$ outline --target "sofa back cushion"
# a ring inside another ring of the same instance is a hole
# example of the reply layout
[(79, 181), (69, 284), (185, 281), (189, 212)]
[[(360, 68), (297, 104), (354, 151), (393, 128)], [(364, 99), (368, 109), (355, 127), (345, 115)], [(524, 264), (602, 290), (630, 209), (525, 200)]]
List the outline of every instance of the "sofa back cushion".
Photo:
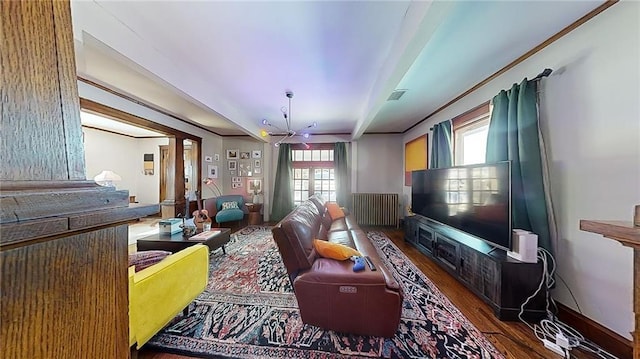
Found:
[(321, 217), (316, 205), (309, 201), (305, 201), (297, 207), (274, 227), (272, 229), (273, 236), (277, 244), (284, 263), (288, 273), (291, 279), (295, 278), (299, 271), (309, 269), (315, 260), (317, 254), (313, 246), (313, 240), (317, 238), (321, 222)]
[(323, 215), (325, 211), (325, 204), (326, 202), (322, 196), (318, 194), (316, 194), (308, 198), (309, 201), (316, 205), (317, 208), (320, 215)]

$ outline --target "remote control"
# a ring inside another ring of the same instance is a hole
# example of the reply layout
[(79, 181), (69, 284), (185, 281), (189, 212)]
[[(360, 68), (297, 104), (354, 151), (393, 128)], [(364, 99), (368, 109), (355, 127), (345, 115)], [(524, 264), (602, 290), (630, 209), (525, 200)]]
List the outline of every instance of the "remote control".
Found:
[(375, 266), (369, 256), (366, 256), (364, 257), (367, 263), (372, 271), (376, 271), (377, 270)]
[(361, 271), (365, 269), (365, 259), (362, 257), (356, 257), (355, 259), (355, 263), (353, 267), (353, 271), (356, 272)]

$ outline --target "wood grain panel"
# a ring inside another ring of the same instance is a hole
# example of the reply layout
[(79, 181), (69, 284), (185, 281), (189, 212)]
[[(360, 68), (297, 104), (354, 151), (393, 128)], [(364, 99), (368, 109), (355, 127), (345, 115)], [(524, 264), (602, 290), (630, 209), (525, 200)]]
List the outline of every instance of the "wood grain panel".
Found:
[(99, 211), (69, 215), (69, 227), (71, 230), (75, 230), (103, 224), (115, 223), (129, 219), (133, 217), (139, 218), (158, 213), (160, 212), (159, 205), (131, 205), (130, 207), (118, 208), (106, 211)]
[(0, 143), (0, 156), (3, 160), (3, 164), (0, 168), (0, 180), (58, 180), (68, 179), (63, 120), (58, 72), (58, 60), (55, 43), (55, 26), (51, 1), (1, 1), (0, 8), (3, 19), (2, 23), (1, 54), (1, 69), (3, 81), (2, 92), (2, 115), (1, 124), (4, 138)]
[(12, 214), (16, 216), (18, 221), (22, 221), (72, 213), (76, 213), (79, 211), (123, 207), (129, 206), (129, 196), (127, 190), (117, 191), (110, 188), (100, 187), (102, 188), (96, 188), (91, 191), (79, 191), (73, 190), (52, 192), (52, 191), (36, 194), (28, 193), (9, 195), (3, 195), (0, 199), (0, 223), (9, 223)]
[(2, 300), (0, 332), (4, 342), (0, 349), (0, 358), (82, 358), (86, 357), (127, 358), (128, 328), (123, 324), (128, 322), (126, 307), (128, 293), (126, 224), (95, 231), (57, 239), (0, 253), (2, 273), (1, 290)]
[(69, 222), (67, 218), (54, 217), (45, 219), (6, 224), (2, 225), (2, 235), (0, 238), (0, 246), (15, 245), (22, 242), (36, 238), (61, 234), (69, 230)]
[[(57, 27), (55, 33), (59, 81), (60, 87), (60, 100), (63, 119), (64, 140), (66, 147), (68, 180), (82, 180), (86, 179), (85, 171), (84, 150), (82, 135), (78, 89), (76, 80), (77, 74), (75, 62), (73, 33), (71, 26)], [(71, 24), (71, 10), (68, 2), (60, 1), (53, 1), (53, 16), (56, 24)]]
[(0, 250), (5, 250), (25, 245), (29, 242), (41, 242), (47, 240), (45, 237), (61, 236), (67, 232), (74, 231), (85, 230), (94, 227), (123, 222), (152, 215), (159, 212), (159, 205), (139, 205), (105, 210), (92, 211), (66, 215), (7, 224), (2, 225), (2, 235), (0, 238)]

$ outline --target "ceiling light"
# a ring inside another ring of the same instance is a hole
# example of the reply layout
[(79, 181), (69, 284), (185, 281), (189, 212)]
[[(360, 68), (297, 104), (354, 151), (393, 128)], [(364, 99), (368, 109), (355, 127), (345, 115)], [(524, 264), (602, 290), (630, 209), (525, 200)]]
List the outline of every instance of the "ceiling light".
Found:
[[(271, 131), (261, 130), (262, 137), (266, 137), (266, 135), (275, 136), (280, 135), (284, 136), (281, 139), (274, 143), (274, 146), (278, 147), (282, 142), (288, 138), (291, 138), (295, 136), (300, 136), (306, 139), (310, 137), (310, 134), (307, 132), (301, 132), (307, 129), (317, 127), (317, 123), (315, 122), (299, 130), (292, 130), (291, 109), (291, 100), (293, 96), (293, 91), (286, 91), (285, 94), (288, 99), (289, 103), (288, 108), (284, 107), (281, 108), (282, 113), (285, 120), (286, 130), (273, 125), (266, 119), (262, 119), (262, 124), (266, 126), (272, 127), (280, 131), (279, 133), (275, 133)], [(302, 142), (304, 145), (308, 146), (306, 143)]]

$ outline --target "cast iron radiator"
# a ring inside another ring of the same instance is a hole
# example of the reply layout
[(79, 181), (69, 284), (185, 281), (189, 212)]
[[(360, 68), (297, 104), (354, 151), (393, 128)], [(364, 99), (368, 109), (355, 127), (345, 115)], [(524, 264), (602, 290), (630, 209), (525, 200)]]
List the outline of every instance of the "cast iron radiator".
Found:
[(352, 212), (358, 224), (363, 225), (388, 226), (398, 226), (398, 222), (399, 198), (398, 194), (380, 193), (352, 193)]

